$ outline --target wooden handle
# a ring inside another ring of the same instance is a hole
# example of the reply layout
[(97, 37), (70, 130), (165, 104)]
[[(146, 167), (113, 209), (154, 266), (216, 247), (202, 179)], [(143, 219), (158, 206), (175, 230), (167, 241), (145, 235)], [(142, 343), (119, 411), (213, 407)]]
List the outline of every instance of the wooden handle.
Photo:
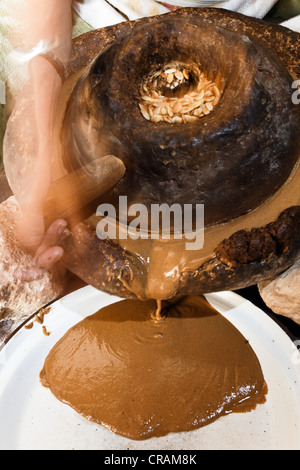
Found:
[(61, 219), (68, 220), (72, 215), (80, 213), (80, 210), (114, 187), (124, 175), (126, 170), (122, 161), (113, 155), (108, 155), (92, 162), (81, 168), (53, 182), (50, 187), (48, 195), (44, 204), (45, 225), (48, 226), (56, 220)]

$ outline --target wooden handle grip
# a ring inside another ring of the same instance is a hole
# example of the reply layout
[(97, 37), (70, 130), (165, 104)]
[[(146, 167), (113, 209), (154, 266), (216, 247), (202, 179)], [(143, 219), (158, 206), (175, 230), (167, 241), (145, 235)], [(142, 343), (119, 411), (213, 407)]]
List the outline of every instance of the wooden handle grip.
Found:
[(124, 175), (126, 170), (122, 161), (113, 155), (108, 155), (92, 162), (81, 168), (53, 182), (50, 187), (49, 192), (44, 204), (44, 208), (45, 224), (48, 226), (57, 219), (63, 219), (67, 220), (74, 214), (78, 214), (80, 210), (114, 187)]

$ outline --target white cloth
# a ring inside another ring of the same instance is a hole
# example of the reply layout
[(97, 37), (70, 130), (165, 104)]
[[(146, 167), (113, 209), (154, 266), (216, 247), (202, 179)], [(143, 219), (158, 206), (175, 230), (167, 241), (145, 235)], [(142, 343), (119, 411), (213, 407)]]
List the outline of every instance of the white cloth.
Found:
[(119, 13), (104, 0), (86, 0), (78, 2), (78, 1), (73, 2), (73, 8), (83, 20), (94, 28), (97, 29), (119, 23), (124, 21), (124, 17)]
[[(262, 18), (266, 15), (275, 4), (278, 0), (226, 0), (222, 1), (188, 0), (166, 0), (166, 2), (173, 5), (182, 6), (196, 7), (209, 6), (210, 4), (214, 7), (223, 8), (245, 14), (245, 15), (257, 17)], [(157, 0), (162, 1), (164, 0)]]
[(248, 16), (254, 16), (252, 17), (262, 18), (270, 11), (272, 7), (276, 4), (277, 0), (229, 0), (226, 2), (222, 2), (215, 6), (220, 7), (230, 10), (238, 12), (244, 14)]
[(299, 32), (300, 32), (300, 15), (297, 16), (286, 21), (282, 23), (282, 25), (294, 31)]
[(167, 0), (160, 2), (153, 0), (79, 0), (74, 2), (74, 8), (81, 18), (94, 28), (99, 28), (115, 24), (126, 20), (123, 15), (132, 20), (147, 16), (151, 16), (168, 12), (169, 10), (163, 3), (179, 6), (200, 6), (209, 5), (239, 12), (249, 16), (263, 18), (278, 0), (229, 0), (221, 2), (211, 1), (206, 2), (199, 0)]
[(152, 0), (109, 0), (109, 3), (127, 16), (130, 20), (134, 20), (142, 17), (149, 16), (153, 16), (165, 13), (169, 11), (166, 7), (159, 2)]
[(156, 15), (165, 13), (169, 11), (166, 7), (153, 0), (110, 0), (109, 3), (105, 0), (81, 0), (73, 2), (73, 8), (84, 21), (96, 29), (126, 21), (126, 17), (130, 20), (135, 20), (143, 17)]

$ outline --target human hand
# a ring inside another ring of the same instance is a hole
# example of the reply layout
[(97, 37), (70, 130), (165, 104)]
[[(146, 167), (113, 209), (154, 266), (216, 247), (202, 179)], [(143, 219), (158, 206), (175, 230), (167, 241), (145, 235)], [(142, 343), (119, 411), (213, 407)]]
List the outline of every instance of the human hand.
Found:
[(39, 267), (50, 269), (63, 255), (62, 248), (58, 245), (66, 228), (66, 222), (58, 220), (46, 230), (44, 223), (43, 205), (51, 183), (51, 168), (53, 160), (53, 123), (57, 101), (61, 87), (61, 80), (51, 65), (46, 60), (35, 64), (34, 73), (34, 78), (25, 85), (17, 99), (14, 109), (8, 121), (4, 141), (4, 165), (7, 178), (20, 207), (21, 214), (18, 226), (18, 233), (20, 242), (24, 248), (32, 252)]
[(42, 222), (42, 218), (36, 213), (32, 219), (25, 215), (23, 215), (18, 227), (19, 237), (22, 245), (26, 248), (30, 249), (34, 254), (34, 261), (39, 268), (49, 270), (53, 268), (62, 258), (64, 254), (62, 247), (60, 246), (62, 242), (70, 233), (67, 227), (67, 222), (61, 219), (56, 221), (45, 231)]
[(18, 54), (18, 58), (24, 63), (28, 63), (28, 71), (29, 79), (18, 96), (15, 107), (8, 123), (4, 143), (4, 162), (5, 170), (9, 183), (21, 210), (21, 216), (18, 226), (19, 237), (23, 246), (35, 253), (36, 262), (47, 269), (62, 257), (62, 252), (59, 243), (66, 226), (64, 221), (58, 220), (45, 231), (43, 212), (43, 203), (48, 193), (51, 180), (51, 168), (54, 155), (52, 144), (53, 140), (53, 127), (55, 119), (58, 101), (63, 81), (63, 68), (68, 63), (72, 46), (72, 0), (45, 0), (41, 2), (37, 0), (28, 0), (20, 3), (14, 14), (18, 32), (22, 40), (22, 52)]

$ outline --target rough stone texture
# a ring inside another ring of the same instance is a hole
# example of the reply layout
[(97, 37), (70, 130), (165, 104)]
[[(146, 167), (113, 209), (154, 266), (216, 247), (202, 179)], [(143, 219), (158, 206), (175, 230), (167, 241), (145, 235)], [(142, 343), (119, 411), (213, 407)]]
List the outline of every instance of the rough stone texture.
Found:
[(14, 327), (44, 306), (55, 299), (63, 293), (64, 286), (60, 281), (56, 280), (52, 273), (39, 269), (35, 264), (32, 255), (24, 251), (18, 242), (17, 231), (17, 223), (20, 211), (19, 207), (14, 197), (11, 197), (0, 205), (0, 274), (0, 324), (7, 325), (7, 320), (13, 317), (13, 325)]
[(250, 231), (242, 230), (235, 233), (228, 239), (224, 240), (217, 248), (216, 253), (217, 257), (222, 261), (233, 266), (250, 263), (254, 261), (262, 261), (273, 255), (280, 256), (291, 248), (295, 243), (299, 241), (300, 231), (300, 207), (293, 207), (284, 211), (276, 221), (271, 223), (264, 227), (258, 228), (254, 228)]
[(258, 286), (261, 297), (269, 308), (275, 313), (287, 317), (300, 324), (300, 297), (299, 293), (300, 279), (300, 259), (294, 265), (274, 280), (260, 283)]
[[(208, 24), (212, 23), (220, 27), (226, 28), (232, 31), (241, 33), (260, 40), (274, 51), (287, 67), (290, 73), (299, 78), (300, 68), (300, 35), (282, 26), (242, 15), (234, 12), (212, 8), (201, 8), (201, 17)], [(100, 50), (127, 34), (141, 23), (151, 23), (156, 20), (155, 16), (134, 21), (121, 23), (116, 25), (101, 29), (92, 31), (80, 36), (74, 40), (72, 55), (68, 70), (68, 75), (71, 75), (83, 67), (87, 65), (98, 55)], [(181, 8), (180, 10), (167, 14), (185, 18), (197, 9), (189, 8)]]
[[(254, 226), (248, 233), (233, 234), (233, 238), (224, 242), (221, 250), (212, 252), (210, 260), (195, 272), (182, 274), (180, 286), (180, 294), (203, 293), (229, 289), (234, 290), (250, 286), (267, 279), (273, 278), (287, 269), (300, 258), (300, 235), (298, 217), (291, 219), (287, 218), (276, 221), (271, 231), (265, 227)], [(181, 18), (188, 22), (191, 17), (199, 15), (206, 25), (213, 24), (219, 28), (246, 36), (259, 48), (260, 44), (269, 50), (270, 55), (280, 61), (285, 71), (291, 74), (291, 81), (300, 75), (300, 35), (280, 26), (224, 10), (212, 9), (195, 9), (189, 8), (165, 15), (171, 18)], [(117, 283), (127, 266), (126, 259), (132, 262), (132, 258), (126, 252), (123, 256), (113, 248), (95, 239), (95, 228), (83, 223), (74, 233), (73, 240), (68, 240), (66, 250), (66, 265), (70, 270), (100, 289), (110, 292), (118, 287)], [(158, 19), (154, 17), (132, 22), (128, 22), (91, 32), (74, 40), (73, 52), (67, 75), (71, 76), (92, 62), (104, 48), (123, 38), (141, 25), (150, 25)], [(112, 259), (105, 263), (105, 269), (99, 270), (105, 253), (108, 257), (112, 254)], [(125, 297), (133, 295), (122, 290), (120, 294)], [(74, 257), (74, 246), (81, 248)], [(280, 112), (276, 119), (281, 119)], [(291, 242), (287, 241), (292, 234)]]
[[(95, 158), (110, 154), (116, 155), (125, 163), (126, 173), (120, 182), (100, 200), (118, 207), (119, 196), (126, 194), (129, 206), (137, 201), (150, 211), (152, 204), (205, 204), (205, 226), (217, 225), (237, 218), (259, 206), (276, 192), (288, 178), (298, 159), (300, 142), (299, 134), (300, 110), (292, 101), (292, 79), (285, 66), (274, 56), (273, 51), (254, 37), (252, 42), (240, 31), (235, 32), (206, 23), (200, 10), (195, 13), (193, 9), (185, 19), (185, 11), (180, 15), (164, 15), (150, 24), (140, 22), (123, 41), (116, 40), (111, 47), (103, 51), (78, 81), (67, 107), (62, 132), (65, 160), (74, 168), (84, 165)], [(162, 123), (156, 125), (144, 119), (139, 108), (140, 92), (146, 76), (175, 61), (184, 64), (191, 72), (191, 88), (198, 79), (197, 67), (201, 64), (201, 69), (209, 79), (215, 81), (221, 91), (221, 99), (212, 113), (196, 122), (185, 125)]]

